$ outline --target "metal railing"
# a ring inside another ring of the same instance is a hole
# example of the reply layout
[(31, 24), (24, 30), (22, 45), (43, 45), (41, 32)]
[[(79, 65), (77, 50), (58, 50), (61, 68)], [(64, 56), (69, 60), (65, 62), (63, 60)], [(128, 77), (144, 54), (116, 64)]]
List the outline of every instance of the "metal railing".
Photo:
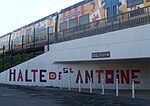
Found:
[(70, 40), (77, 39), (85, 37), (92, 36), (99, 34), (101, 34), (114, 31), (120, 30), (128, 28), (136, 27), (142, 25), (149, 24), (150, 22), (150, 7), (146, 7), (139, 9), (129, 12), (118, 15), (108, 18), (102, 19), (98, 21), (92, 22), (87, 24), (72, 28), (57, 32), (57, 33), (50, 34), (50, 41), (49, 39), (50, 44), (55, 43), (57, 43)]

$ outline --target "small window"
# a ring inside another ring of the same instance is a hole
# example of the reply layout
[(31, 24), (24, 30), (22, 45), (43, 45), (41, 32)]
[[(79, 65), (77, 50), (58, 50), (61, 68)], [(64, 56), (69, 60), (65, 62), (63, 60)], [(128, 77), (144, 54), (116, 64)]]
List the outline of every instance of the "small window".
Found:
[(49, 34), (53, 33), (54, 32), (53, 28), (54, 30), (54, 26), (50, 26), (52, 27), (49, 27)]
[(87, 14), (88, 15), (81, 16), (80, 19), (80, 25), (83, 25), (89, 23), (89, 15)]
[(76, 18), (69, 21), (69, 28), (77, 27), (78, 25), (78, 18)]
[(60, 24), (60, 31), (64, 30), (68, 28), (67, 26), (67, 22), (64, 22)]
[(129, 7), (143, 3), (143, 0), (127, 0), (127, 6)]
[(146, 0), (146, 2), (150, 2), (150, 0)]

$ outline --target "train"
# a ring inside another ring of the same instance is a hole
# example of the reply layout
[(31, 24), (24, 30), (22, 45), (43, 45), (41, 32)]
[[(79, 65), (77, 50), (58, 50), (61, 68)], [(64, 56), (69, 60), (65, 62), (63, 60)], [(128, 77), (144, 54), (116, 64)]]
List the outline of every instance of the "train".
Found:
[[(79, 28), (76, 27), (78, 27), (86, 24), (89, 23), (104, 19), (126, 13), (126, 12), (130, 12), (130, 17), (135, 17), (139, 15), (140, 14), (144, 14), (145, 11), (144, 8), (150, 6), (150, 0), (85, 0), (68, 7), (63, 9), (59, 12), (54, 13), (47, 16), (43, 18), (24, 26), (6, 34), (2, 36), (0, 36), (0, 53), (4, 52), (2, 51), (8, 52), (12, 49), (11, 46), (12, 46), (14, 50), (20, 51), (21, 50), (21, 46), (23, 43), (24, 49), (28, 49), (33, 48), (33, 42), (35, 42), (36, 47), (34, 48), (43, 48), (45, 44), (47, 44), (48, 39), (52, 42), (57, 39), (57, 40), (61, 40), (63, 38), (62, 37), (54, 33), (60, 32), (60, 31), (64, 34), (66, 33), (71, 33), (72, 31), (79, 31)], [(68, 29), (73, 29), (68, 32), (66, 30)], [(135, 10), (139, 10), (140, 8), (140, 12)], [(90, 26), (87, 26), (87, 30), (88, 28)], [(83, 28), (81, 27), (80, 27), (81, 30)], [(146, 11), (150, 11), (149, 9)], [(67, 35), (69, 38), (69, 34)], [(49, 36), (46, 35), (48, 34)]]

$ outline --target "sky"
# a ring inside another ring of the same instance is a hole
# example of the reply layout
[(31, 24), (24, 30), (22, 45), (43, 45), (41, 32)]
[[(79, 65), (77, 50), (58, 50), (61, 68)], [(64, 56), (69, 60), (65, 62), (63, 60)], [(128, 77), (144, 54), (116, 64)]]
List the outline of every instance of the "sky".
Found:
[(81, 1), (84, 1), (82, 0), (0, 0), (0, 36), (1, 36), (21, 27), (37, 20), (49, 15), (53, 13), (58, 12), (62, 9), (72, 5)]

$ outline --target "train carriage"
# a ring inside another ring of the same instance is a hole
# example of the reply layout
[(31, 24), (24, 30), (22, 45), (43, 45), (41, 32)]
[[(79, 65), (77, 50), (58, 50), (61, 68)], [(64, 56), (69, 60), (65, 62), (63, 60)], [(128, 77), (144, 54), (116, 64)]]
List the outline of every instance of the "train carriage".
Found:
[(32, 44), (32, 42), (31, 38), (33, 37), (34, 27), (33, 23), (30, 24), (24, 27), (24, 34), (23, 41), (25, 50), (26, 49), (30, 49)]
[(10, 48), (9, 47), (10, 44), (9, 44), (11, 33), (8, 33), (0, 37), (0, 54), (3, 53), (3, 45), (4, 47), (4, 52), (8, 52)]
[[(58, 26), (58, 30), (62, 30), (70, 28), (79, 26), (87, 23), (96, 21), (102, 19), (114, 16), (120, 14), (135, 10), (141, 8), (145, 7), (150, 5), (150, 0), (116, 0), (85, 0), (81, 2), (64, 9), (63, 8), (59, 14)], [(134, 15), (136, 15), (135, 13)]]
[[(83, 1), (78, 3), (67, 8), (61, 10), (60, 14), (59, 12), (58, 27), (58, 31), (62, 31), (58, 34), (58, 38), (59, 40), (70, 39), (71, 36), (76, 35), (85, 36), (82, 32), (86, 30), (90, 30), (88, 33), (92, 32), (93, 34), (97, 26), (98, 27), (101, 29), (99, 30), (104, 29), (103, 26), (109, 31), (110, 30), (112, 30), (111, 28), (111, 26), (113, 21), (113, 25), (117, 27), (113, 29), (114, 30), (115, 30), (119, 28), (119, 26), (118, 26), (120, 21), (124, 22), (124, 25), (126, 25), (129, 18), (130, 18), (131, 24), (134, 23), (132, 24), (140, 23), (140, 21), (144, 21), (147, 20), (147, 14), (150, 9), (146, 8), (143, 8), (150, 5), (150, 0), (106, 0), (85, 0)], [(119, 14), (123, 14), (122, 16), (118, 16)], [(94, 22), (98, 20), (102, 20), (98, 22)], [(103, 20), (100, 19), (104, 19), (104, 22)]]
[[(58, 13), (53, 13), (55, 14), (52, 14), (43, 18), (32, 23), (31, 26), (26, 28), (25, 35), (26, 41), (25, 45), (26, 44), (30, 45), (27, 47), (33, 48), (34, 38), (35, 40), (35, 48), (43, 48), (43, 47), (47, 42), (48, 37), (47, 34), (48, 30), (47, 32), (47, 28), (49, 28), (49, 33), (54, 33), (55, 31), (55, 21), (57, 14)], [(35, 32), (35, 37), (34, 35)]]
[[(58, 36), (59, 39), (65, 39), (63, 38), (64, 36), (62, 35), (66, 34), (65, 38), (69, 38), (70, 34), (70, 33), (75, 32), (79, 31), (78, 32), (78, 33), (83, 31), (84, 28), (84, 25), (89, 23), (92, 22), (102, 19), (104, 17), (101, 17), (99, 6), (99, 0), (85, 0), (67, 8), (61, 10), (60, 14), (59, 12), (58, 26), (58, 30), (61, 31), (62, 31)], [(87, 25), (85, 26), (87, 29), (91, 26)], [(71, 28), (72, 29), (68, 30), (67, 29)], [(79, 26), (81, 27), (78, 27)]]
[[(36, 46), (46, 45), (45, 44), (47, 43), (48, 39), (48, 33), (55, 33), (56, 23), (56, 21), (57, 13), (55, 13), (53, 14), (48, 16), (42, 19), (37, 21), (37, 22), (34, 23), (35, 33), (35, 38)], [(31, 38), (33, 39), (33, 37)], [(33, 40), (31, 41), (33, 42)]]
[(14, 30), (11, 35), (10, 44), (10, 50), (11, 48), (14, 52), (14, 49), (17, 53), (17, 51), (21, 51), (22, 40), (22, 36), (24, 33), (24, 29), (23, 28), (19, 28), (21, 29)]
[(87, 24), (87, 23), (95, 21), (101, 19), (100, 13), (99, 10), (98, 0), (85, 0), (87, 1), (83, 1), (67, 8), (62, 10), (61, 11), (59, 15), (58, 26), (58, 30), (62, 30), (70, 28), (76, 27), (80, 25)]
[[(43, 47), (47, 42), (48, 37), (47, 36), (47, 27), (49, 27), (49, 33), (54, 33), (55, 31), (55, 25), (57, 24), (55, 24), (57, 13), (55, 13), (53, 14), (36, 21), (25, 26), (13, 31), (12, 36), (11, 34), (11, 39), (10, 44), (14, 46), (12, 46), (13, 48), (11, 49), (15, 50), (15, 52), (21, 51), (22, 47), (22, 41), (24, 45), (23, 48), (27, 50), (31, 50), (33, 47), (33, 45), (34, 39), (35, 38), (35, 44), (36, 48), (40, 47), (44, 48)], [(34, 32), (35, 33), (35, 37), (34, 36)]]
[(150, 0), (99, 0), (100, 13), (103, 18), (106, 18), (111, 17), (116, 15), (121, 14), (135, 10), (145, 7), (150, 6)]

